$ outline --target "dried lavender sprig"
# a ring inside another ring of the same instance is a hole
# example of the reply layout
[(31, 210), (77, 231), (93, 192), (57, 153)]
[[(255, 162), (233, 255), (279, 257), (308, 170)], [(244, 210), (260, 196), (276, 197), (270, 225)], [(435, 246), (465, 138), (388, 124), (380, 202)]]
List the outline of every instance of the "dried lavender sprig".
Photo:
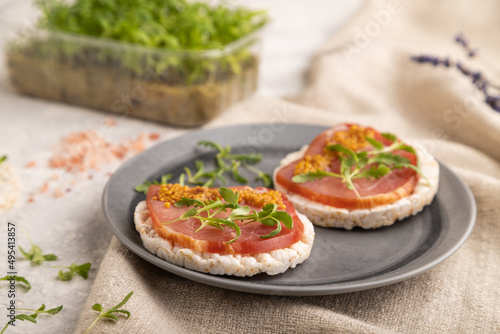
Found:
[[(478, 48), (472, 48), (469, 43), (469, 42), (465, 37), (462, 32), (459, 32), (455, 37), (454, 41), (463, 47), (467, 53), (467, 55), (471, 58), (477, 56), (483, 60), (490, 68), (495, 70), (498, 73), (500, 73), (500, 69), (494, 64), (490, 61), (480, 54)], [(500, 87), (496, 86), (497, 89), (500, 89)]]
[(467, 55), (471, 58), (475, 56), (478, 52), (478, 49), (476, 48), (472, 48), (469, 44), (468, 40), (466, 39), (465, 38), (462, 32), (459, 32), (455, 37), (455, 42), (456, 42), (460, 45), (467, 51)]
[[(488, 92), (488, 88), (500, 89), (498, 86), (493, 84), (485, 78), (483, 76), (481, 72), (472, 72), (459, 62), (458, 61), (456, 67), (464, 74), (471, 77), (472, 81), (479, 90), (482, 91), (485, 96), (485, 102), (492, 107), (495, 111), (500, 111), (500, 96), (496, 95), (492, 95)], [(467, 55), (471, 58), (477, 55), (479, 49), (470, 47), (469, 41), (465, 37), (461, 31), (455, 37), (455, 41), (460, 45), (467, 51)], [(485, 59), (483, 58), (486, 62), (496, 69), (498, 69), (495, 66)]]
[(451, 60), (447, 57), (445, 58), (441, 58), (436, 56), (428, 55), (420, 55), (418, 56), (412, 56), (411, 60), (421, 64), (424, 63), (428, 63), (434, 66), (454, 67), (461, 73), (466, 76), (471, 78), (471, 80), (475, 87), (483, 93), (485, 101), (490, 107), (499, 112), (500, 112), (500, 95), (495, 95), (491, 93), (491, 89), (499, 89), (494, 85), (479, 71), (474, 71), (470, 69), (460, 61), (455, 61)]
[(498, 112), (500, 112), (500, 95), (487, 95), (489, 96), (485, 96), (485, 102), (492, 108)]
[(429, 63), (435, 66), (441, 65), (447, 67), (453, 66), (454, 64), (448, 57), (444, 58), (440, 58), (436, 56), (426, 55), (422, 55), (418, 56), (412, 56), (411, 59), (412, 60), (418, 63)]

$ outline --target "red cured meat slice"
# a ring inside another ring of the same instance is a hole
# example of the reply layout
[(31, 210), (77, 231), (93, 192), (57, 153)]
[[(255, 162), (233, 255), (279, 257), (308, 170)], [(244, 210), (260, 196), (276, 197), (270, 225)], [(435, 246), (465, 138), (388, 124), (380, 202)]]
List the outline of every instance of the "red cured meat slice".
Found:
[[(294, 171), (299, 159), (279, 170), (276, 176), (276, 182), (288, 191), (302, 196), (315, 202), (339, 208), (351, 209), (366, 209), (381, 205), (392, 203), (411, 194), (419, 179), (419, 175), (413, 170), (409, 168), (397, 169), (378, 179), (372, 179), (358, 178), (353, 182), (360, 196), (359, 198), (355, 192), (347, 188), (340, 178), (326, 177), (322, 179), (300, 183), (293, 182)], [(327, 140), (337, 131), (348, 129), (351, 124), (342, 124), (325, 131), (316, 137), (309, 146), (304, 155), (322, 154)], [(396, 151), (393, 153), (407, 157), (413, 165), (417, 165), (417, 158), (414, 154), (404, 151)], [(340, 167), (339, 160), (334, 160), (330, 166), (330, 171), (339, 173)], [(392, 143), (374, 130), (376, 139), (382, 142), (387, 146)]]
[[(199, 231), (195, 232), (200, 225), (200, 221), (196, 217), (166, 225), (161, 224), (175, 220), (190, 208), (179, 208), (172, 205), (167, 209), (162, 201), (152, 199), (159, 192), (160, 186), (151, 185), (147, 194), (147, 204), (155, 231), (165, 239), (195, 251), (211, 253), (228, 254), (258, 254), (288, 247), (300, 240), (304, 230), (303, 225), (296, 213), (292, 203), (282, 194), (287, 213), (293, 218), (293, 229), (288, 229), (282, 223), (282, 230), (277, 236), (265, 239), (259, 237), (268, 234), (276, 228), (255, 222), (246, 225), (238, 223), (241, 229), (241, 236), (232, 243), (226, 243), (237, 235), (235, 231), (227, 226), (222, 230), (208, 225)], [(257, 211), (261, 210), (243, 202), (239, 205), (246, 206)], [(228, 212), (219, 214), (221, 218), (229, 216)], [(255, 191), (267, 191), (267, 188), (256, 188)], [(236, 187), (232, 190), (242, 189), (242, 187)]]

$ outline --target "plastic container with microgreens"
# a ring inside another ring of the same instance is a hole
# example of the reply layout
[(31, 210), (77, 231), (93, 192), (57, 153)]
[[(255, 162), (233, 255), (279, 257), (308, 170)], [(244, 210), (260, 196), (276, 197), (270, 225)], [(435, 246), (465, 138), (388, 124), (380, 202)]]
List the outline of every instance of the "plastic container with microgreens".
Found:
[(268, 19), (266, 12), (249, 10), (241, 7), (230, 8), (222, 4), (213, 5), (182, 0), (77, 0), (72, 3), (44, 0), (36, 2), (43, 12), (37, 29), (19, 34), (9, 42), (7, 50), (7, 64), (10, 81), (13, 88), (22, 94), (88, 107), (123, 116), (132, 116), (179, 126), (199, 126), (215, 118), (231, 105), (250, 96), (257, 89), (261, 32)]

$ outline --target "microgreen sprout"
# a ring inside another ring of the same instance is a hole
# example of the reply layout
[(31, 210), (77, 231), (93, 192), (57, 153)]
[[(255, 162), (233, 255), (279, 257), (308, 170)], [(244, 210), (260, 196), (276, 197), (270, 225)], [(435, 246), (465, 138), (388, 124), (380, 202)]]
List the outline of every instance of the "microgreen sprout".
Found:
[(74, 263), (73, 263), (69, 266), (52, 266), (52, 268), (57, 268), (68, 269), (68, 271), (66, 271), (60, 270), (58, 274), (59, 278), (63, 281), (68, 281), (72, 279), (75, 273), (80, 276), (87, 280), (88, 276), (88, 273), (91, 267), (91, 263), (87, 263), (80, 265), (78, 265)]
[(198, 145), (209, 147), (216, 150), (215, 160), (216, 168), (210, 171), (206, 171), (203, 162), (200, 160), (195, 161), (196, 172), (192, 172), (187, 166), (184, 173), (182, 174), (179, 181), (182, 185), (186, 183), (201, 185), (205, 187), (211, 187), (220, 181), (224, 186), (227, 182), (225, 175), (227, 173), (239, 183), (244, 184), (248, 183), (248, 180), (240, 174), (240, 167), (248, 170), (256, 175), (256, 180), (261, 180), (266, 187), (272, 187), (272, 180), (270, 176), (252, 165), (259, 163), (262, 159), (262, 155), (257, 153), (243, 154), (231, 154), (231, 146), (224, 147), (217, 143), (210, 141), (199, 141)]
[(267, 20), (266, 12), (250, 10), (242, 7), (227, 6), (222, 2), (218, 4), (181, 0), (115, 0), (111, 1), (93, 0), (60, 1), (46, 0), (38, 0), (37, 4), (42, 12), (42, 18), (39, 23), (43, 27), (55, 31), (61, 31), (99, 37), (156, 48), (163, 48), (171, 50), (182, 50), (191, 49), (195, 50), (218, 49), (254, 31), (265, 24)]
[(31, 244), (31, 248), (29, 252), (24, 251), (21, 246), (18, 247), (20, 251), (24, 256), (27, 260), (31, 261), (32, 264), (38, 265), (44, 262), (45, 261), (53, 261), (57, 260), (57, 256), (53, 254), (47, 254), (43, 255), (40, 247), (34, 244), (27, 234), (22, 227), (21, 230)]
[(6, 155), (2, 155), (1, 157), (0, 155), (0, 164), (2, 164), (7, 158), (7, 156)]
[[(210, 141), (201, 141), (197, 144), (215, 149), (217, 153), (214, 158), (216, 167), (212, 170), (206, 170), (203, 160), (195, 160), (195, 169), (192, 170), (188, 167), (184, 167), (184, 171), (179, 177), (178, 183), (182, 185), (188, 184), (197, 185), (204, 187), (212, 187), (218, 185), (225, 185), (227, 182), (227, 174), (241, 184), (247, 184), (248, 180), (239, 172), (242, 167), (256, 175), (255, 181), (262, 181), (265, 186), (270, 188), (273, 184), (271, 176), (252, 165), (262, 162), (262, 155), (257, 153), (241, 154), (231, 154), (231, 146), (224, 147), (217, 143)], [(156, 185), (165, 184), (173, 178), (172, 174), (162, 175), (161, 182), (155, 181), (146, 181), (135, 188), (136, 191), (146, 194), (151, 185)]]
[(15, 275), (8, 275), (0, 279), (0, 281), (9, 281), (14, 280), (19, 283), (22, 283), (27, 291), (31, 289), (31, 285), (28, 280), (24, 277)]
[[(182, 220), (193, 218), (198, 218), (201, 224), (195, 233), (207, 226), (211, 226), (223, 230), (223, 225), (227, 226), (234, 230), (237, 236), (226, 242), (231, 243), (238, 239), (241, 234), (241, 230), (237, 222), (244, 222), (245, 225), (250, 223), (257, 222), (269, 226), (276, 226), (276, 229), (266, 235), (260, 236), (260, 238), (270, 238), (275, 236), (281, 232), (282, 229), (281, 222), (289, 229), (293, 229), (293, 219), (286, 211), (278, 211), (278, 205), (273, 203), (266, 204), (259, 213), (253, 209), (251, 213), (248, 206), (240, 206), (239, 201), (239, 192), (235, 192), (230, 189), (221, 186), (218, 190), (224, 202), (219, 199), (211, 201), (203, 201), (195, 199), (191, 199), (183, 197), (173, 205), (177, 207), (192, 207), (178, 218), (174, 220), (162, 224), (167, 225)], [(222, 212), (226, 212), (230, 209), (230, 214), (225, 218), (221, 218), (216, 215)]]
[(156, 181), (149, 182), (151, 181), (146, 181), (141, 184), (136, 186), (135, 189), (137, 192), (141, 192), (145, 194), (146, 194), (148, 190), (151, 185), (157, 185), (169, 183), (168, 182), (171, 178), (172, 180), (173, 175), (171, 174), (166, 174), (161, 176), (161, 181), (159, 182), (155, 180)]
[(131, 315), (129, 311), (122, 309), (118, 309), (121, 307), (129, 300), (133, 293), (132, 291), (118, 304), (105, 312), (101, 304), (96, 303), (92, 307), (92, 309), (100, 313), (97, 317), (86, 330), (84, 333), (89, 333), (91, 329), (95, 326), (98, 321), (102, 318), (110, 319), (116, 321), (120, 321), (116, 315), (117, 314), (124, 314), (128, 319)]
[(406, 151), (415, 154), (414, 149), (400, 141), (394, 134), (385, 133), (381, 136), (393, 142), (388, 146), (384, 146), (383, 143), (373, 138), (366, 137), (366, 139), (374, 149), (370, 151), (366, 151), (356, 152), (340, 144), (328, 145), (327, 149), (337, 152), (337, 156), (341, 163), (339, 173), (330, 172), (319, 170), (294, 176), (292, 180), (297, 183), (301, 183), (321, 179), (325, 177), (334, 177), (342, 179), (342, 182), (346, 184), (347, 188), (354, 191), (357, 197), (361, 197), (355, 186), (353, 181), (358, 178), (377, 179), (386, 175), (394, 169), (409, 168), (414, 170), (421, 175), (422, 174), (418, 167), (412, 164), (408, 158), (398, 154), (394, 154), (395, 151), (400, 150)]
[(13, 321), (19, 320), (24, 321), (26, 320), (31, 322), (35, 324), (37, 324), (37, 320), (36, 320), (39, 314), (47, 314), (54, 315), (58, 313), (63, 309), (63, 305), (47, 310), (45, 310), (45, 304), (42, 304), (40, 308), (36, 309), (16, 308), (17, 312), (18, 311), (34, 312), (31, 314), (19, 314), (15, 316), (15, 319), (8, 322), (7, 323), (0, 333), (1, 334), (3, 334), (9, 325), (15, 326)]
[[(91, 58), (101, 63), (111, 61), (125, 67), (141, 77), (151, 70), (161, 75), (162, 80), (178, 82), (184, 80), (189, 83), (207, 81), (217, 67), (226, 74), (238, 74), (249, 63), (251, 53), (247, 47), (216, 59), (202, 59), (191, 56), (185, 57), (182, 52), (192, 49), (193, 55), (202, 50), (220, 50), (233, 42), (251, 34), (266, 24), (268, 17), (265, 11), (250, 10), (239, 6), (229, 6), (222, 2), (215, 4), (183, 0), (115, 0), (111, 1), (93, 0), (58, 1), (48, 0), (38, 0), (37, 4), (43, 13), (37, 25), (50, 31), (69, 33), (142, 46), (152, 49), (151, 52), (143, 52), (138, 56), (137, 52), (128, 50), (117, 55), (110, 53), (96, 54)], [(70, 42), (66, 42), (54, 50), (62, 49), (63, 52), (80, 58), (82, 53), (88, 52), (84, 46), (76, 47)], [(180, 56), (165, 55), (155, 52), (159, 50), (180, 51)]]

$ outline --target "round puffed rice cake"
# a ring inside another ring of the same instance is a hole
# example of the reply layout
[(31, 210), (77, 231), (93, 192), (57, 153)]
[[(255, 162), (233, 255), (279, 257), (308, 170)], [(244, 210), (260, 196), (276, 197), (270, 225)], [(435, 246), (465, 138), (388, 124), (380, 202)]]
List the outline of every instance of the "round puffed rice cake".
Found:
[(308, 145), (304, 146), (300, 151), (290, 153), (281, 160), (279, 167), (275, 169), (274, 176), (274, 184), (276, 189), (286, 194), (295, 207), (297, 211), (307, 216), (314, 225), (326, 227), (342, 228), (350, 230), (356, 226), (368, 229), (391, 225), (397, 221), (418, 213), (427, 205), (431, 203), (438, 189), (439, 181), (439, 164), (434, 158), (423, 146), (416, 144), (410, 144), (416, 151), (422, 173), (426, 178), (421, 177), (412, 194), (393, 203), (379, 206), (369, 209), (358, 209), (350, 210), (326, 205), (312, 201), (300, 195), (289, 192), (283, 187), (276, 182), (276, 175), (279, 169), (303, 157)]
[(2, 162), (0, 165), (0, 213), (4, 212), (11, 208), (17, 202), (21, 188), (20, 178), (14, 167), (7, 162)]
[(134, 215), (135, 226), (146, 249), (150, 252), (172, 263), (183, 267), (201, 272), (217, 275), (252, 276), (264, 272), (270, 275), (274, 275), (285, 272), (289, 268), (293, 268), (304, 261), (309, 257), (315, 236), (314, 227), (307, 217), (299, 213), (297, 213), (304, 226), (304, 232), (301, 240), (286, 248), (276, 250), (266, 253), (251, 255), (222, 255), (214, 253), (207, 253), (195, 251), (172, 242), (163, 238), (154, 230), (151, 218), (145, 201), (141, 201), (136, 207)]

